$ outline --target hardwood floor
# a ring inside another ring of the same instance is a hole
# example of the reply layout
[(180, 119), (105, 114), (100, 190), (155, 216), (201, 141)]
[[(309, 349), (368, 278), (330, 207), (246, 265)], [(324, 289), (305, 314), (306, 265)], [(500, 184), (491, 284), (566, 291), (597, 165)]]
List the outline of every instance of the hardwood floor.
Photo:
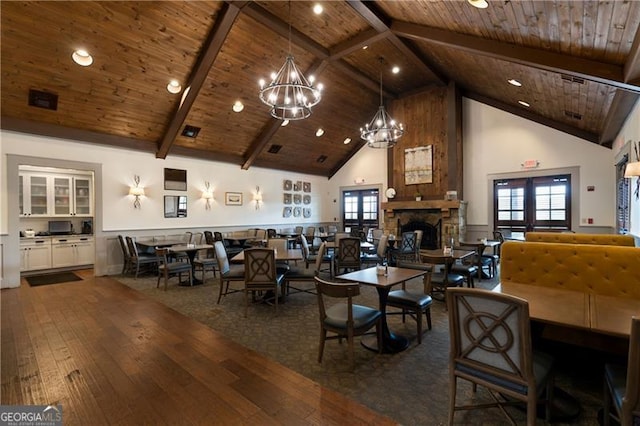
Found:
[(17, 289), (5, 289), (0, 292), (1, 312), (1, 403), (5, 405), (26, 404), (62, 404), (65, 425), (132, 424), (351, 424), (395, 424), (391, 420), (333, 391), (327, 389), (291, 370), (231, 341), (215, 331), (156, 302), (146, 299), (139, 293), (107, 277), (94, 277), (91, 271), (77, 272), (85, 281), (34, 287), (25, 284)]

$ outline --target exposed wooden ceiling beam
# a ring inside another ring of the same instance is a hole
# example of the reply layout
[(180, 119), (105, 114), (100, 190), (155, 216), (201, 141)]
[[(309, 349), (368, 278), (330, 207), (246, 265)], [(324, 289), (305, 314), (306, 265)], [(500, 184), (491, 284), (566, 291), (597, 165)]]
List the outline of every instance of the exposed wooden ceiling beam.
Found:
[(428, 63), (427, 59), (422, 57), (403, 40), (400, 39), (397, 35), (390, 31), (390, 26), (391, 20), (378, 9), (373, 2), (366, 2), (359, 0), (347, 0), (347, 2), (368, 24), (381, 33), (388, 34), (387, 39), (397, 48), (423, 72), (436, 79), (442, 84), (446, 84), (449, 79), (433, 66), (433, 64)]
[(599, 143), (605, 146), (612, 147), (613, 142), (621, 130), (626, 120), (633, 109), (640, 96), (639, 94), (621, 90), (617, 90), (604, 122), (603, 128)]
[(373, 28), (357, 34), (356, 36), (330, 48), (330, 54), (329, 59), (335, 61), (354, 52), (361, 50), (364, 46), (369, 46), (379, 41), (387, 38), (391, 34), (390, 31), (380, 32)]
[(194, 148), (174, 145), (171, 151), (171, 155), (184, 156), (184, 157), (197, 158), (203, 160), (208, 160), (229, 163), (237, 165), (241, 163), (243, 159), (240, 155), (236, 155), (224, 153), (210, 151)]
[(483, 55), (510, 62), (558, 73), (562, 73), (580, 77), (585, 79), (636, 92), (640, 92), (640, 87), (624, 81), (623, 70), (621, 66), (614, 65), (576, 57), (569, 57), (565, 54), (552, 52), (523, 46), (470, 36), (430, 27), (399, 21), (393, 21), (390, 28), (396, 35), (406, 38), (434, 43), (466, 51), (475, 54)]
[(0, 117), (0, 127), (5, 130), (34, 134), (56, 138), (72, 140), (87, 143), (92, 143), (152, 153), (156, 151), (157, 146), (154, 141), (148, 141), (92, 131), (62, 126), (57, 124), (33, 121), (25, 119), (6, 116)]
[(176, 109), (165, 131), (156, 154), (157, 158), (165, 159), (197, 97), (208, 74), (214, 63), (216, 58), (234, 23), (240, 12), (240, 8), (235, 5), (227, 3), (223, 5), (218, 17), (202, 48), (202, 50), (187, 82), (181, 102), (176, 107)]
[(599, 136), (591, 132), (584, 130), (541, 116), (523, 108), (519, 108), (495, 99), (470, 91), (464, 91), (463, 95), (468, 98), (485, 104), (546, 126), (553, 128), (557, 130), (580, 138), (599, 145)]

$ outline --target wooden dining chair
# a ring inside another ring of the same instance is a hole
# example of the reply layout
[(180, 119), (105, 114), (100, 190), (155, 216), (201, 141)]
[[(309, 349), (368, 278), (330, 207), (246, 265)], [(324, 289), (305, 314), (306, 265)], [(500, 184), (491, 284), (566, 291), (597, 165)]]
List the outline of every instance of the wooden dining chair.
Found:
[(169, 248), (155, 248), (155, 254), (159, 260), (158, 271), (157, 288), (159, 287), (161, 278), (164, 278), (164, 290), (166, 291), (170, 277), (177, 276), (179, 281), (182, 281), (182, 275), (186, 273), (189, 279), (189, 284), (193, 286), (193, 276), (191, 264), (188, 261), (184, 262), (180, 262), (170, 261), (168, 256), (169, 252)]
[(284, 287), (284, 273), (279, 273), (276, 268), (274, 249), (268, 248), (252, 248), (245, 250), (244, 255), (245, 275), (244, 279), (245, 283), (244, 289), (245, 301), (245, 312), (244, 316), (247, 317), (249, 302), (249, 294), (251, 293), (253, 298), (257, 292), (267, 291), (272, 292), (275, 308), (276, 316), (278, 311), (279, 294), (285, 296)]
[[(604, 411), (603, 422), (604, 426), (610, 426), (612, 417), (622, 426), (635, 426), (640, 424), (640, 317), (632, 317), (627, 365), (606, 364), (604, 378)], [(614, 409), (612, 414), (612, 405)]]
[(428, 330), (432, 329), (431, 311), (432, 299), (430, 294), (431, 284), (431, 270), (423, 276), (422, 288), (418, 289), (409, 289), (406, 282), (403, 282), (401, 289), (390, 291), (387, 300), (387, 307), (394, 307), (400, 309), (400, 311), (391, 311), (387, 310), (386, 315), (402, 314), (402, 323), (404, 323), (407, 315), (415, 320), (417, 324), (417, 336), (418, 344), (421, 344), (423, 331), (422, 320), (422, 315), (426, 318)]
[[(430, 283), (431, 287), (431, 294), (434, 299), (441, 300), (446, 300), (446, 289), (452, 287), (461, 287), (464, 283), (464, 276), (451, 270), (451, 266), (455, 260), (451, 256), (439, 255), (430, 255), (420, 254), (423, 262), (432, 266), (432, 270)], [(441, 298), (436, 297), (436, 294), (441, 294)]]
[(338, 240), (338, 249), (334, 256), (335, 270), (334, 274), (338, 275), (340, 270), (343, 269), (345, 273), (350, 269), (355, 270), (361, 269), (361, 243), (360, 238), (354, 237), (345, 237)]
[(127, 236), (125, 238), (130, 257), (130, 265), (132, 270), (135, 266), (135, 274), (134, 278), (137, 279), (140, 271), (141, 267), (157, 267), (159, 260), (156, 254), (152, 254), (139, 252), (135, 242), (132, 237)]
[(233, 293), (245, 291), (243, 288), (229, 288), (231, 282), (244, 282), (244, 269), (236, 265), (232, 268), (230, 265), (227, 253), (223, 241), (215, 241), (214, 245), (215, 255), (218, 264), (219, 276), (219, 293), (217, 301), (217, 304), (220, 304), (222, 297)]
[[(350, 366), (354, 368), (354, 337), (367, 334), (371, 328), (376, 327), (377, 343), (380, 352), (382, 348), (382, 313), (377, 309), (353, 303), (353, 299), (360, 294), (360, 285), (352, 283), (334, 283), (315, 277), (315, 282), (319, 312), (320, 326), (320, 336), (318, 362), (322, 362), (325, 341), (332, 339), (339, 339), (346, 338), (348, 343), (349, 358)], [(342, 299), (342, 302), (328, 304), (324, 299), (331, 299), (334, 303), (336, 299)], [(336, 334), (328, 337), (328, 332)]]
[[(520, 298), (504, 294), (484, 290), (463, 288), (449, 288), (447, 292), (447, 300), (450, 334), (449, 379), (449, 413), (448, 424), (453, 425), (455, 411), (497, 407), (510, 420), (511, 424), (516, 424), (504, 408), (506, 406), (526, 403), (527, 426), (536, 425), (537, 404), (544, 401), (546, 422), (550, 420), (550, 403), (553, 393), (553, 357), (532, 350), (528, 301)], [(474, 403), (466, 405), (456, 405), (457, 379), (463, 379), (472, 383), (474, 395), (478, 384), (488, 389), (494, 401), (485, 403), (474, 398)], [(546, 400), (540, 397), (546, 389)]]
[[(298, 266), (291, 267), (285, 276), (285, 281), (286, 293), (289, 294), (292, 292), (303, 292), (315, 294), (315, 283), (312, 289), (291, 286), (291, 283), (298, 282), (307, 282), (314, 283), (314, 277), (323, 277), (330, 274), (331, 266), (327, 269), (322, 269), (322, 266), (325, 262), (326, 242), (322, 242), (314, 259), (315, 268), (309, 269), (308, 267)], [(303, 253), (304, 251), (304, 244), (303, 246)], [(328, 259), (332, 259), (329, 256)]]
[(121, 249), (123, 257), (123, 267), (120, 275), (124, 275), (131, 270), (131, 256), (124, 236), (118, 234), (118, 239)]

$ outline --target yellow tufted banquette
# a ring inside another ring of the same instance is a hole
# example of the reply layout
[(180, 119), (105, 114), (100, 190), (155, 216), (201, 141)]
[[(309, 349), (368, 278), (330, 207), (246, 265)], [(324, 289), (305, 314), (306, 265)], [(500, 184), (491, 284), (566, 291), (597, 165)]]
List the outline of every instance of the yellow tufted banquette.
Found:
[(517, 242), (505, 242), (502, 246), (500, 268), (501, 282), (510, 282), (557, 288), (610, 296), (640, 299), (640, 248), (633, 247), (605, 245), (549, 243)]
[(527, 232), (525, 235), (525, 240), (529, 242), (541, 242), (558, 243), (581, 244), (610, 245), (621, 246), (635, 246), (635, 241), (634, 237), (630, 235), (608, 234), (596, 234), (574, 233), (540, 232)]

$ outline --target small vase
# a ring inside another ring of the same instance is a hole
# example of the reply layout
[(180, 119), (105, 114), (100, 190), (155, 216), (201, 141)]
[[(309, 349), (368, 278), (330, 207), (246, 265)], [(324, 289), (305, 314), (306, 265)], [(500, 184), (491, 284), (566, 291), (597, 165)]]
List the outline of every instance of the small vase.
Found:
[(417, 201), (421, 201), (422, 199), (422, 197), (420, 196), (416, 196), (415, 199)]

